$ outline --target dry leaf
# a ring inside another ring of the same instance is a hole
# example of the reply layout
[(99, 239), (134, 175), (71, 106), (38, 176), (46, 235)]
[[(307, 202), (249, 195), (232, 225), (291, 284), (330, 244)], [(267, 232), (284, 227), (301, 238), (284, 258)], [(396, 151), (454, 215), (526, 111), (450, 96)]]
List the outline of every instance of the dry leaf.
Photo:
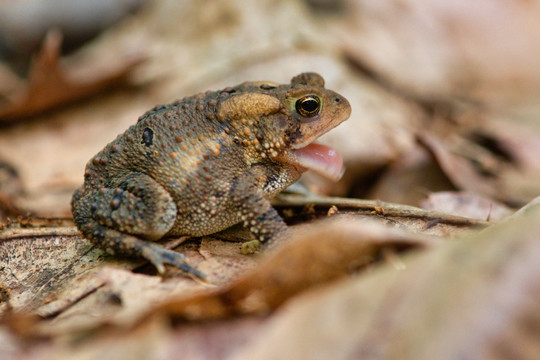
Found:
[(4, 223), (7, 222), (7, 218), (14, 218), (25, 214), (24, 210), (18, 206), (16, 199), (23, 194), (23, 185), (20, 177), (16, 169), (9, 163), (0, 160), (0, 231)]
[(73, 68), (67, 68), (60, 63), (60, 48), (62, 37), (59, 31), (51, 31), (46, 36), (42, 49), (38, 54), (32, 64), (28, 81), (24, 88), (12, 96), (9, 103), (0, 107), (0, 122), (7, 123), (25, 117), (31, 116), (52, 108), (62, 105), (90, 96), (108, 88), (126, 83), (129, 75), (142, 60), (140, 55), (124, 59), (122, 64), (107, 64), (108, 68), (98, 67), (91, 72), (87, 69)]
[(490, 220), (495, 221), (500, 220), (511, 214), (513, 210), (498, 202), (476, 194), (464, 192), (439, 192), (430, 194), (427, 199), (423, 200), (421, 203), (422, 208), (465, 217), (483, 220)]
[(399, 271), (388, 267), (376, 269), (371, 273), (315, 290), (293, 300), (260, 331), (258, 338), (232, 359), (393, 359), (496, 359), (537, 359), (539, 352), (540, 302), (540, 211), (540, 199), (504, 223), (418, 255), (412, 255), (404, 261), (405, 270)]
[(528, 2), (512, 1), (506, 2), (455, 0), (451, 2), (440, 0), (427, 2), (423, 0), (393, 0), (382, 3), (363, 0), (344, 1), (346, 6), (340, 17), (334, 20), (336, 29), (334, 35), (340, 39), (346, 52), (365, 69), (380, 78), (397, 85), (408, 96), (418, 96), (425, 100), (459, 100), (464, 99), (477, 103), (487, 103), (507, 110), (509, 105), (538, 107), (538, 99), (540, 95), (540, 76), (537, 70), (540, 66), (540, 29), (535, 22), (540, 14), (540, 4), (535, 1)]
[[(288, 298), (312, 286), (347, 274), (361, 266), (367, 265), (385, 247), (398, 248), (417, 247), (425, 244), (419, 234), (446, 236), (479, 226), (485, 226), (485, 222), (456, 217), (409, 207), (378, 202), (333, 198), (307, 198), (288, 195), (276, 200), (277, 206), (287, 221), (296, 223), (329, 216), (333, 223), (321, 223), (311, 230), (309, 225), (295, 227), (299, 240), (272, 257), (265, 265), (256, 265), (257, 258), (240, 255), (238, 243), (224, 242), (207, 236), (199, 242), (170, 239), (162, 243), (184, 254), (188, 262), (207, 274), (209, 284), (230, 298), (224, 310), (218, 296), (217, 305), (205, 307), (200, 317), (218, 317), (247, 312), (265, 312), (278, 306)], [(39, 329), (41, 334), (53, 334), (96, 327), (105, 323), (126, 324), (136, 320), (155, 304), (177, 293), (188, 299), (208, 287), (185, 277), (181, 270), (170, 268), (167, 279), (162, 283), (161, 278), (144, 274), (145, 270), (155, 274), (155, 269), (148, 265), (137, 268), (142, 262), (104, 257), (103, 252), (92, 247), (73, 227), (35, 228), (41, 224), (51, 226), (30, 218), (23, 228), (12, 227), (0, 232), (0, 259), (3, 271), (0, 275), (0, 284), (8, 295), (3, 308), (4, 313), (11, 311), (18, 313), (37, 314), (50, 320)], [(229, 231), (228, 238), (250, 240), (249, 233)], [(383, 224), (402, 229), (405, 235), (386, 230)], [(363, 222), (370, 219), (381, 223), (374, 230)], [(230, 282), (247, 273), (238, 284), (229, 288)], [(214, 295), (201, 295), (211, 303), (216, 301)], [(103, 266), (112, 263), (120, 269), (111, 269)], [(141, 275), (122, 270), (135, 268)]]
[[(25, 0), (23, 1), (0, 1), (0, 36), (2, 43), (0, 50), (0, 58), (7, 61), (20, 72), (26, 71), (31, 57), (39, 48), (48, 30), (56, 28), (61, 29), (65, 39), (62, 47), (64, 52), (70, 52), (99, 35), (99, 33), (117, 23), (128, 15), (138, 10), (145, 0), (125, 0), (95, 1), (90, 3), (67, 0), (56, 0), (52, 2), (43, 2), (39, 0)], [(0, 94), (3, 85), (0, 80)]]
[(6, 296), (0, 303), (3, 316), (9, 313), (34, 314), (52, 320), (41, 325), (39, 332), (43, 334), (67, 333), (78, 330), (96, 327), (105, 323), (131, 323), (154, 304), (175, 294), (194, 294), (202, 289), (226, 284), (239, 273), (248, 271), (254, 266), (255, 258), (240, 255), (238, 243), (225, 242), (205, 237), (199, 245), (192, 242), (184, 243), (175, 248), (186, 256), (186, 260), (208, 275), (209, 286), (185, 277), (180, 270), (171, 268), (165, 281), (159, 276), (149, 276), (145, 274), (135, 274), (125, 269), (142, 271), (147, 268), (155, 272), (151, 266), (139, 268), (141, 261), (116, 259), (104, 256), (103, 252), (82, 238), (74, 227), (53, 228), (9, 228), (0, 233), (0, 287)]
[[(385, 358), (482, 358), (472, 351), (491, 341), (498, 341), (498, 353), (486, 351), (490, 358), (537, 349), (537, 294), (523, 290), (537, 278), (538, 246), (526, 238), (538, 237), (537, 228), (515, 215), (512, 226), (487, 230), (480, 239), (470, 234), (462, 241), (457, 237), (490, 226), (489, 222), (378, 201), (284, 196), (274, 204), (299, 237), (275, 252), (256, 257), (240, 256), (237, 244), (216, 239), (246, 239), (236, 228), (225, 234), (187, 241), (172, 238), (164, 243), (186, 254), (192, 263), (209, 275), (212, 285), (197, 283), (171, 268), (165, 278), (155, 276), (152, 267), (133, 260), (116, 260), (91, 247), (71, 228), (33, 228), (38, 224), (21, 217), (20, 228), (8, 227), (0, 235), (0, 311), (21, 324), (17, 337), (0, 324), (0, 356), (61, 359), (148, 358), (265, 358)], [(536, 3), (447, 2), (437, 1), (428, 6), (417, 0), (382, 3), (354, 0), (336, 3), (333, 15), (307, 13), (302, 1), (220, 1), (200, 2), (153, 1), (148, 9), (104, 34), (90, 48), (103, 65), (128, 43), (147, 50), (150, 57), (135, 75), (138, 82), (147, 85), (134, 91), (115, 92), (42, 117), (37, 121), (4, 128), (0, 135), (0, 153), (19, 174), (26, 191), (11, 202), (19, 208), (40, 214), (68, 216), (71, 192), (81, 183), (84, 163), (148, 108), (201, 91), (219, 88), (251, 79), (265, 79), (283, 82), (300, 71), (317, 71), (324, 75), (329, 86), (350, 98), (354, 113), (349, 121), (323, 140), (343, 150), (349, 174), (338, 186), (312, 181), (309, 188), (329, 193), (361, 194), (369, 187), (375, 197), (417, 203), (416, 195), (448, 186), (435, 161), (411, 155), (418, 127), (436, 143), (428, 148), (457, 188), (477, 188), (511, 201), (526, 201), (538, 188), (537, 133), (526, 127), (523, 132), (493, 126), (493, 118), (509, 123), (521, 118), (537, 119), (538, 87), (536, 43)], [(81, 54), (60, 61), (49, 45), (38, 60), (43, 64), (53, 64), (62, 80), (72, 85), (95, 78), (99, 71), (82, 74)], [(510, 49), (482, 39), (481, 33), (504, 38), (522, 30)], [(327, 34), (328, 25), (346, 19), (341, 35)], [(143, 315), (174, 299), (161, 317)], [(11, 91), (19, 85), (17, 79), (0, 84), (2, 90)], [(527, 295), (533, 304), (527, 308), (515, 294)], [(461, 117), (462, 108), (475, 110), (474, 116)], [(463, 104), (462, 99), (483, 100), (484, 104)], [(28, 313), (40, 315), (42, 319), (23, 321)], [(515, 105), (521, 112), (515, 114), (501, 104)], [(189, 319), (217, 319), (222, 321), (193, 322)], [(335, 40), (347, 40), (340, 50)], [(329, 220), (306, 224), (321, 217)], [(139, 327), (125, 327), (139, 320)]]
[(159, 307), (156, 312), (169, 314), (176, 318), (192, 320), (217, 319), (242, 314), (265, 313), (276, 308), (288, 299), (309, 288), (344, 276), (367, 266), (374, 262), (384, 249), (402, 249), (424, 247), (437, 244), (437, 240), (426, 238), (416, 234), (391, 229), (383, 225), (348, 215), (333, 215), (330, 219), (310, 225), (296, 227), (294, 239), (270, 255), (253, 271), (230, 286), (211, 293), (171, 302)]
[(9, 308), (3, 308), (2, 310), (31, 313), (45, 303), (54, 299), (54, 295), (71, 286), (81, 278), (94, 270), (102, 253), (101, 251), (94, 249), (87, 241), (73, 241), (79, 236), (75, 228), (58, 228), (52, 231), (48, 229), (19, 229), (15, 232), (9, 229), (0, 232), (0, 269), (0, 286), (8, 293), (8, 299), (3, 305), (9, 304)]
[[(390, 202), (418, 206), (427, 193), (436, 191), (455, 190), (455, 188), (428, 151), (419, 146), (415, 146), (405, 153), (397, 160), (388, 167), (377, 180), (374, 186), (366, 195), (367, 198), (374, 199), (379, 199)], [(365, 189), (360, 188), (356, 191), (360, 192)]]
[(421, 142), (433, 155), (445, 173), (457, 188), (477, 193), (512, 204), (523, 204), (540, 194), (540, 183), (537, 176), (524, 172), (517, 164), (502, 160), (494, 154), (472, 142), (456, 134), (451, 134), (444, 138), (432, 133), (427, 132), (418, 136)]

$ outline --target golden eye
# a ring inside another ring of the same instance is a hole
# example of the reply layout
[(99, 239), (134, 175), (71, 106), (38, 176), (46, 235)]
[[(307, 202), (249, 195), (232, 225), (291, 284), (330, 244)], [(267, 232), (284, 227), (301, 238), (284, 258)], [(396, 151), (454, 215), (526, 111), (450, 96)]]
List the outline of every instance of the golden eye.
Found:
[(296, 101), (295, 107), (298, 114), (305, 118), (309, 118), (313, 117), (319, 113), (320, 109), (320, 100), (318, 96), (312, 95), (307, 96), (303, 97)]

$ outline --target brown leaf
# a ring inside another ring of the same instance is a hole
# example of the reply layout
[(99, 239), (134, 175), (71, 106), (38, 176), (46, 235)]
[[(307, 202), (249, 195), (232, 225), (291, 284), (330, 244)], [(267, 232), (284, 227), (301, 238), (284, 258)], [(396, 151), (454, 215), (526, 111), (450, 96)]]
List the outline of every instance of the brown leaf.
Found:
[(85, 342), (79, 343), (77, 347), (71, 346), (58, 346), (58, 344), (49, 344), (40, 351), (37, 357), (43, 359), (53, 359), (57, 360), (80, 359), (92, 360), (107, 359), (127, 359), (138, 360), (163, 358), (166, 347), (170, 341), (167, 324), (160, 319), (154, 319), (132, 330), (127, 337), (116, 329), (109, 329), (105, 328), (93, 337), (84, 338)]
[(421, 203), (422, 208), (429, 210), (433, 210), (449, 214), (483, 220), (490, 220), (497, 221), (511, 214), (513, 211), (505, 205), (490, 199), (476, 194), (464, 192), (439, 192), (430, 194), (427, 199), (423, 200)]
[(466, 100), (477, 103), (488, 104), (508, 109), (508, 105), (537, 106), (540, 92), (540, 77), (537, 70), (540, 66), (540, 29), (535, 22), (540, 13), (540, 5), (536, 2), (503, 2), (455, 0), (450, 3), (443, 0), (430, 1), (428, 5), (421, 1), (413, 0), (394, 0), (376, 5), (369, 1), (345, 1), (346, 7), (339, 19), (334, 19), (337, 30), (334, 34), (342, 43), (346, 53), (363, 68), (381, 78), (401, 88), (407, 96), (419, 96), (425, 100)]
[(174, 301), (159, 307), (156, 312), (170, 314), (175, 318), (194, 320), (222, 318), (240, 314), (265, 313), (276, 308), (293, 296), (311, 287), (349, 274), (374, 262), (383, 249), (399, 249), (430, 246), (436, 244), (436, 240), (423, 237), (419, 235), (390, 229), (383, 225), (346, 215), (334, 215), (327, 220), (295, 228), (295, 238), (270, 255), (253, 271), (230, 286), (212, 293)]
[[(377, 254), (382, 254), (390, 260), (398, 262), (386, 248), (397, 249), (427, 245), (419, 233), (441, 236), (458, 233), (472, 227), (485, 226), (484, 222), (436, 213), (410, 207), (363, 200), (332, 198), (307, 198), (296, 196), (282, 196), (276, 206), (290, 222), (303, 222), (321, 217), (330, 217), (331, 222), (318, 224), (311, 230), (309, 224), (294, 227), (300, 242), (293, 242), (253, 271), (259, 259), (240, 255), (238, 243), (224, 242), (207, 236), (198, 242), (181, 239), (170, 239), (162, 244), (184, 254), (188, 262), (207, 274), (209, 285), (204, 285), (188, 278), (178, 269), (170, 268), (165, 282), (159, 277), (145, 275), (144, 271), (156, 272), (150, 264), (140, 267), (141, 261), (107, 259), (100, 250), (92, 248), (86, 240), (81, 239), (74, 227), (40, 228), (34, 226), (53, 224), (30, 218), (24, 225), (28, 228), (9, 228), (0, 233), (0, 261), (4, 270), (0, 275), (0, 284), (8, 296), (2, 309), (4, 313), (11, 311), (39, 315), (49, 320), (39, 325), (37, 332), (42, 335), (74, 332), (107, 324), (128, 324), (138, 319), (154, 305), (175, 295), (189, 298), (186, 303), (201, 299), (196, 308), (203, 307), (202, 313), (193, 315), (194, 308), (182, 304), (187, 317), (213, 318), (233, 315), (237, 313), (265, 312), (277, 307), (287, 299), (312, 286), (347, 274), (370, 263)], [(243, 232), (229, 231), (227, 238), (249, 240)], [(218, 295), (196, 295), (210, 286), (216, 288)], [(386, 229), (388, 225), (406, 230), (405, 234)], [(230, 288), (230, 282), (245, 273), (243, 279)], [(364, 223), (370, 219), (380, 223), (376, 225)], [(134, 274), (124, 269), (134, 269), (141, 274)], [(105, 266), (112, 262), (117, 269)]]
[(494, 154), (479, 146), (473, 142), (455, 134), (443, 137), (433, 133), (425, 132), (419, 135), (419, 140), (433, 155), (445, 173), (457, 188), (477, 193), (512, 204), (522, 204), (540, 194), (540, 182), (535, 174), (525, 173), (517, 164), (501, 160)]
[(296, 359), (431, 359), (435, 356), (439, 359), (536, 359), (540, 351), (539, 333), (540, 325), (540, 261), (540, 198), (503, 223), (488, 229), (479, 234), (471, 234), (462, 239), (404, 259), (405, 270), (400, 271), (387, 267), (378, 268), (371, 273), (315, 290), (295, 299), (269, 322), (267, 328), (259, 331), (259, 337), (232, 359), (283, 359), (292, 357)]
[(60, 48), (62, 37), (60, 31), (50, 31), (45, 38), (42, 49), (37, 55), (32, 65), (27, 83), (19, 92), (13, 95), (10, 103), (0, 107), (0, 122), (11, 122), (21, 118), (31, 116), (52, 108), (60, 106), (89, 96), (111, 87), (126, 83), (129, 76), (133, 70), (144, 59), (140, 55), (129, 58), (124, 58), (121, 64), (107, 64), (108, 68), (82, 69), (74, 67), (69, 68), (60, 64)]
[(428, 151), (419, 146), (415, 146), (389, 166), (377, 181), (373, 188), (368, 193), (366, 197), (373, 199), (379, 199), (395, 203), (418, 206), (427, 193), (435, 191), (455, 190), (455, 188)]

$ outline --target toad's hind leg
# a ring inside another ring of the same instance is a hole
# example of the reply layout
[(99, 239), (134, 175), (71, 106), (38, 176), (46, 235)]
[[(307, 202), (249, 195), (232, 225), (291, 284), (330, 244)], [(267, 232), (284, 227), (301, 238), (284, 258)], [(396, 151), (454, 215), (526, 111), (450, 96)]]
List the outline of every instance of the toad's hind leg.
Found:
[(165, 271), (165, 264), (170, 264), (198, 277), (203, 279), (207, 276), (187, 263), (183, 254), (167, 249), (159, 245), (148, 242), (137, 237), (114, 230), (98, 224), (94, 224), (91, 236), (84, 235), (88, 238), (98, 247), (112, 252), (117, 255), (143, 258), (151, 262), (162, 275)]
[(132, 173), (120, 179), (110, 186), (88, 192), (79, 189), (74, 195), (72, 201), (73, 214), (76, 225), (85, 237), (98, 247), (112, 253), (122, 256), (141, 257), (150, 261), (161, 274), (166, 270), (164, 264), (170, 264), (196, 276), (204, 278), (203, 274), (186, 263), (182, 254), (166, 249), (159, 245), (148, 242), (142, 239), (156, 240), (164, 236), (173, 225), (176, 217), (176, 207), (171, 197), (164, 188), (147, 175), (136, 173)]

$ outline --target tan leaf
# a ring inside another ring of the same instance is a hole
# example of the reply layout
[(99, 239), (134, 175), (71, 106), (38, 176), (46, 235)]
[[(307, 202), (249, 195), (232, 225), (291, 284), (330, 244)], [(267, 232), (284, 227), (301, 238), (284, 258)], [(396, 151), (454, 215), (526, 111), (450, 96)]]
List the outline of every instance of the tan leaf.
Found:
[(422, 208), (429, 210), (433, 210), (449, 214), (483, 220), (491, 220), (496, 221), (504, 218), (513, 212), (510, 208), (494, 200), (476, 194), (464, 192), (439, 192), (430, 194), (427, 199), (423, 200), (421, 203)]

